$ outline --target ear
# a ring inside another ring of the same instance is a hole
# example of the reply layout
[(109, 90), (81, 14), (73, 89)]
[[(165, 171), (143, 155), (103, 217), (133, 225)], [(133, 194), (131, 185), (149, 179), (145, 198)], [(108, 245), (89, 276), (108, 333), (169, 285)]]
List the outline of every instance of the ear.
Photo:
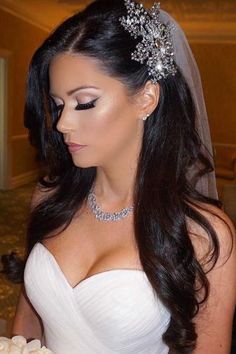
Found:
[(150, 80), (148, 81), (147, 81), (144, 87), (139, 92), (136, 97), (136, 101), (138, 112), (138, 116), (141, 120), (144, 116), (149, 115), (154, 111), (158, 104), (160, 95), (160, 85), (158, 84), (153, 84)]

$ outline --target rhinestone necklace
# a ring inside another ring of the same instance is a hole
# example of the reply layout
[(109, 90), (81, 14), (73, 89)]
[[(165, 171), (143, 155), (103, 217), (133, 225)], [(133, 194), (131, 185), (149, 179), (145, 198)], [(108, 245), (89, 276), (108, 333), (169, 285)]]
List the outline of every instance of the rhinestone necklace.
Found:
[(98, 220), (103, 221), (117, 221), (127, 216), (132, 212), (134, 207), (133, 206), (127, 207), (118, 212), (111, 213), (109, 212), (103, 212), (100, 207), (96, 204), (96, 198), (94, 193), (92, 189), (89, 193), (88, 198), (88, 204), (90, 208), (95, 215)]

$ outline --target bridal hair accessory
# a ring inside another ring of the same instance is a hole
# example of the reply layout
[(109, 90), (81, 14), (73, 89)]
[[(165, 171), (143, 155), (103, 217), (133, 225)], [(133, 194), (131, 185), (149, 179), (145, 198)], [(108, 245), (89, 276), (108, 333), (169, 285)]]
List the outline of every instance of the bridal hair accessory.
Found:
[(127, 207), (118, 212), (111, 213), (109, 212), (103, 212), (100, 207), (96, 204), (96, 198), (94, 192), (93, 194), (93, 190), (92, 189), (89, 193), (88, 198), (88, 204), (90, 208), (95, 215), (98, 220), (103, 221), (117, 221), (127, 216), (132, 212), (134, 207), (133, 206), (129, 207)]
[(174, 51), (172, 41), (171, 30), (175, 28), (173, 25), (166, 24), (160, 21), (159, 17), (160, 11), (160, 3), (154, 3), (151, 9), (147, 10), (144, 8), (143, 4), (138, 4), (130, 0), (124, 0), (125, 5), (128, 13), (127, 17), (122, 16), (119, 20), (125, 29), (135, 38), (142, 36), (142, 41), (136, 45), (136, 50), (131, 53), (131, 58), (136, 61), (140, 62), (142, 64), (146, 61), (148, 68), (148, 72), (151, 80), (155, 85), (161, 79), (171, 75), (175, 75), (177, 71), (174, 59)]
[[(160, 8), (160, 4), (154, 4), (151, 10), (147, 11), (140, 5), (129, 0), (124, 0), (128, 11), (127, 17), (120, 17), (120, 20), (124, 27), (134, 36), (143, 36), (142, 40), (137, 46), (133, 56), (137, 55), (138, 60), (143, 62), (146, 58), (150, 75), (153, 71), (153, 83), (157, 82), (159, 77), (161, 78), (170, 73), (174, 75), (178, 68), (184, 77), (190, 89), (195, 104), (196, 112), (196, 118), (195, 120), (196, 130), (203, 144), (202, 149), (214, 166), (213, 152), (210, 132), (200, 73), (194, 56), (185, 34), (183, 30), (173, 17), (168, 13)], [(187, 178), (190, 184), (199, 192), (206, 196), (219, 199), (216, 184), (216, 177), (214, 171), (207, 173), (196, 180), (195, 175), (199, 170), (199, 167), (194, 165)], [(159, 62), (161, 71), (156, 68), (158, 60)], [(170, 35), (170, 27), (174, 29)], [(162, 53), (167, 51), (167, 54)]]

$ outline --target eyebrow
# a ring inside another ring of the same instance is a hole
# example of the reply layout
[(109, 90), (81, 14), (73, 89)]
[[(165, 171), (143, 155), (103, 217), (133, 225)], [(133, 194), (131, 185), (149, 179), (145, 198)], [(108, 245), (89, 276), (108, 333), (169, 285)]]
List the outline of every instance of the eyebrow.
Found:
[[(82, 85), (84, 86), (80, 86), (71, 90), (67, 92), (67, 95), (70, 96), (76, 92), (80, 90), (92, 88), (93, 89), (99, 89), (98, 87), (94, 86), (90, 86)], [(54, 96), (57, 96), (52, 93), (50, 93), (50, 95), (56, 97)]]

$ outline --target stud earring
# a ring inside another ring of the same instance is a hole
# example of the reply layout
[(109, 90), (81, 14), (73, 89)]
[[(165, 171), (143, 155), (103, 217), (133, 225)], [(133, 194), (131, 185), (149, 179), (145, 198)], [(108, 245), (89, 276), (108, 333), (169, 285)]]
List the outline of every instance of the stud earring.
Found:
[(144, 122), (149, 116), (149, 114), (148, 114), (142, 118)]

